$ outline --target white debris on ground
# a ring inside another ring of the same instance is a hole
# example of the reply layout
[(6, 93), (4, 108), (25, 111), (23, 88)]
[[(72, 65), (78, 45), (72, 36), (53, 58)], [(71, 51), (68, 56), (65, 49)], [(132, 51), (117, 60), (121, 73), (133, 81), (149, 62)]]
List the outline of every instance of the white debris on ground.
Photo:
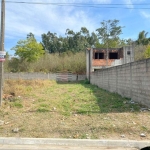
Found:
[(0, 120), (0, 126), (4, 125), (4, 121)]
[(19, 128), (15, 128), (11, 131), (14, 133), (18, 133), (19, 132)]
[(143, 133), (141, 133), (140, 135), (141, 137), (145, 137), (147, 136)]
[[(132, 100), (132, 99), (129, 101), (125, 101), (122, 103), (127, 104), (127, 103), (130, 104), (139, 104), (139, 103)], [(145, 107), (141, 108), (140, 109), (141, 112), (150, 111), (150, 108), (143, 108)], [(133, 107), (132, 109), (131, 107), (131, 112), (134, 111)]]

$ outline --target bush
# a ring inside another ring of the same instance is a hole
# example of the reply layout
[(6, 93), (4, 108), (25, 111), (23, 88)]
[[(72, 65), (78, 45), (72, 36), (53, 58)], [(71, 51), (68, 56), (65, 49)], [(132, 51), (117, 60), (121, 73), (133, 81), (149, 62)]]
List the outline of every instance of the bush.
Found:
[[(54, 72), (52, 73), (68, 71), (74, 73), (80, 74), (84, 74), (86, 71), (86, 61), (85, 52), (74, 53), (70, 52), (66, 53), (67, 52), (59, 54), (58, 53), (52, 54), (48, 54), (48, 53), (43, 56), (36, 62), (32, 63), (25, 62), (19, 63), (21, 62), (17, 59), (14, 59), (10, 60), (8, 67), (9, 68), (4, 67), (7, 68), (4, 70), (8, 70), (12, 72), (32, 72)], [(26, 66), (28, 67), (25, 67)]]
[(150, 58), (150, 45), (148, 45), (144, 54), (145, 56), (145, 58)]
[(147, 48), (147, 46), (143, 45), (138, 45), (136, 46), (134, 52), (135, 50), (135, 61), (142, 60), (146, 58), (145, 55), (145, 51)]

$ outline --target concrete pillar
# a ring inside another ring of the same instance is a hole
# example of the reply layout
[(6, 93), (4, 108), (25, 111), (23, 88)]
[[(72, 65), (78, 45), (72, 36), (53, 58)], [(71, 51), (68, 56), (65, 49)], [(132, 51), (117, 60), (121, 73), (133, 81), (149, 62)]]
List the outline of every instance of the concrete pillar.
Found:
[[(130, 46), (124, 46), (123, 49), (123, 64), (130, 63), (130, 62), (134, 62), (134, 45), (133, 44)], [(129, 50), (130, 52), (130, 54), (126, 54), (128, 53)]]
[(133, 86), (132, 81), (132, 63), (130, 63), (130, 97), (132, 100), (132, 90)]
[(90, 73), (89, 66), (89, 60), (90, 62), (89, 58), (90, 52), (87, 48), (86, 51), (86, 77), (89, 81), (89, 71)]
[(90, 75), (93, 70), (92, 69), (92, 65), (93, 53), (93, 49), (92, 48), (88, 49), (90, 48), (86, 49), (86, 77), (90, 82)]

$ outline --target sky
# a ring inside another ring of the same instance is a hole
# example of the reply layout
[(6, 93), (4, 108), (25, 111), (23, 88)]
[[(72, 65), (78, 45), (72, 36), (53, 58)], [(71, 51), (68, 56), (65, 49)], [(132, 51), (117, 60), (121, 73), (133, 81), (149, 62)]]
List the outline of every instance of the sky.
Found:
[[(143, 31), (150, 32), (150, 0), (54, 0), (5, 0), (5, 49), (10, 55), (14, 55), (14, 51), (10, 49), (15, 46), (19, 40), (24, 40), (29, 32), (33, 33), (38, 41), (41, 41), (41, 34), (46, 33), (49, 31), (53, 33), (57, 33), (58, 36), (65, 36), (66, 29), (72, 30), (76, 32), (80, 31), (81, 27), (86, 27), (90, 32), (90, 33), (94, 31), (96, 34), (96, 29), (101, 27), (100, 24), (103, 20), (112, 20), (116, 19), (120, 21), (118, 25), (123, 27), (122, 29), (122, 33), (119, 38), (126, 39), (130, 38), (135, 41), (138, 37), (139, 32)], [(30, 4), (24, 3), (13, 3), (16, 2), (30, 2)], [(66, 6), (57, 5), (61, 3)]]

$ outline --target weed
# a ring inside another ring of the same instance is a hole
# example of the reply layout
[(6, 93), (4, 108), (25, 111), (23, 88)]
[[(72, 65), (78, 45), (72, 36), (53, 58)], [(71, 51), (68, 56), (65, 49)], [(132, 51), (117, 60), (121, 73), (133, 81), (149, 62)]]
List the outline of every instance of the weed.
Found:
[(79, 136), (81, 137), (79, 138), (83, 139), (87, 139), (87, 135), (85, 134), (83, 134)]
[(32, 87), (31, 86), (27, 86), (29, 87), (26, 87), (26, 91), (32, 91)]
[(81, 84), (90, 84), (90, 82), (87, 78), (86, 80), (80, 81)]
[(45, 112), (49, 112), (49, 109), (41, 107), (42, 108), (38, 108), (37, 111), (38, 112), (42, 113)]
[(45, 99), (40, 98), (39, 100), (38, 98), (38, 102), (45, 102)]
[(144, 131), (147, 131), (149, 129), (145, 126), (143, 126), (140, 128)]
[(72, 114), (68, 111), (64, 111), (66, 112), (62, 112), (62, 115), (66, 116), (66, 117), (71, 115)]
[(40, 104), (40, 107), (48, 108), (50, 106), (47, 104), (44, 103)]
[(19, 102), (14, 102), (10, 105), (13, 107), (19, 108), (23, 108), (23, 105)]

